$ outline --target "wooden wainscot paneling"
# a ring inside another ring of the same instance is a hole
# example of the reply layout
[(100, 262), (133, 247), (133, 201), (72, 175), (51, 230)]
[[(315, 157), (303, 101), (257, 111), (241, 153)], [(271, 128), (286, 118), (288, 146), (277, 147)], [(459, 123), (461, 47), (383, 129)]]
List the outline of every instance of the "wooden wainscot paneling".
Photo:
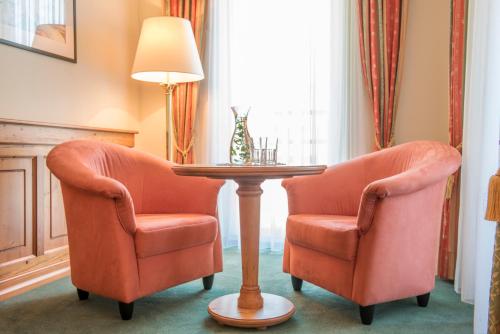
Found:
[(44, 186), (44, 232), (44, 238), (43, 242), (45, 251), (60, 247), (67, 245), (67, 233), (64, 208), (61, 189), (59, 180), (47, 169), (45, 169)]
[(33, 214), (33, 170), (32, 159), (28, 158), (0, 158), (0, 264), (18, 259), (33, 256), (33, 223), (34, 219)]
[(46, 156), (52, 147), (67, 140), (85, 138), (112, 142), (130, 147), (134, 146), (135, 131), (54, 124), (2, 119), (0, 117), (0, 301), (69, 274), (69, 260), (67, 242), (67, 234), (62, 196), (59, 180), (46, 168)]

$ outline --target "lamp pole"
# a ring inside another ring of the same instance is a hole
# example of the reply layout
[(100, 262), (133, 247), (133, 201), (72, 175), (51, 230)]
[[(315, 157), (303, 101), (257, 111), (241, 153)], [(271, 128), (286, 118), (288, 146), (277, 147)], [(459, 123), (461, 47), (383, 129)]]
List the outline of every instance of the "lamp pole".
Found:
[(166, 100), (166, 156), (167, 160), (174, 162), (175, 144), (174, 128), (173, 121), (173, 117), (172, 98), (173, 92), (177, 84), (167, 84), (160, 84), (164, 89)]

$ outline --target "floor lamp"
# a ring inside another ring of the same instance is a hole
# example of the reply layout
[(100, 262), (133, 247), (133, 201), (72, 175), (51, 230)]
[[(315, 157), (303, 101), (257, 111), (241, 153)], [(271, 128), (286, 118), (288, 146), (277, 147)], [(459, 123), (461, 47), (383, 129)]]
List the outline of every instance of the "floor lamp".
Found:
[(158, 83), (164, 88), (166, 96), (166, 115), (167, 159), (173, 162), (176, 149), (174, 132), (172, 106), (172, 94), (177, 84), (202, 80), (204, 75), (191, 24), (188, 20), (176, 17), (163, 16), (161, 17), (153, 17), (145, 19), (143, 23), (132, 70), (132, 78), (137, 80)]

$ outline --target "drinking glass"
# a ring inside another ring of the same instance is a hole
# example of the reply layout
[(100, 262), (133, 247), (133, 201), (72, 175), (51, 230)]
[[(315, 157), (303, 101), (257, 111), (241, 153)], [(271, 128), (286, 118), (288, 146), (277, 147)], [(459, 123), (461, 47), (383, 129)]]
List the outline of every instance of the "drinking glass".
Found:
[(277, 163), (277, 159), (278, 139), (271, 137), (259, 137), (258, 140), (254, 140), (253, 143), (254, 145), (252, 157), (253, 158), (252, 162), (255, 164), (266, 165), (274, 165)]

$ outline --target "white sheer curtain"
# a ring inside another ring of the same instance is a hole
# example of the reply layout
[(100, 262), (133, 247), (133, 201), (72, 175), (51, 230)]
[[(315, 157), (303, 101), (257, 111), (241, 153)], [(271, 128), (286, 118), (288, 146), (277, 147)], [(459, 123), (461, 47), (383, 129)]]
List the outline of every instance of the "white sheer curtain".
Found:
[(488, 301), (491, 274), (492, 255), (494, 240), (495, 224), (484, 220), (486, 207), (488, 180), (497, 170), (499, 163), (500, 101), (499, 93), (500, 81), (500, 21), (500, 2), (495, 0), (469, 2), (469, 14), (466, 71), (463, 145), (463, 160), (462, 171), (458, 255), (455, 279), (455, 289), (460, 293), (463, 301), (475, 303), (474, 320), (474, 333), (487, 333)]
[[(230, 105), (251, 105), (252, 109), (249, 115), (249, 130), (253, 137), (266, 136), (279, 138), (278, 161), (289, 164), (332, 164), (347, 159), (353, 152), (359, 155), (361, 143), (350, 145), (349, 132), (351, 119), (350, 108), (364, 112), (362, 107), (349, 103), (351, 97), (351, 59), (359, 59), (359, 54), (350, 52), (357, 44), (352, 43), (352, 14), (351, 1), (312, 0), (307, 2), (296, 0), (215, 0), (210, 2), (207, 35), (207, 48), (204, 67), (207, 73), (207, 79), (201, 88), (202, 94), (197, 130), (197, 162), (218, 163), (228, 162), (229, 143), (234, 125), (233, 115), (230, 110)], [(286, 195), (279, 181), (266, 181), (263, 185), (264, 192), (261, 203), (261, 247), (282, 252), (284, 238), (287, 207)], [(221, 191), (219, 199), (219, 212), (224, 247), (239, 246), (238, 206), (234, 182), (228, 182)], [(363, 132), (370, 133), (369, 126)]]

